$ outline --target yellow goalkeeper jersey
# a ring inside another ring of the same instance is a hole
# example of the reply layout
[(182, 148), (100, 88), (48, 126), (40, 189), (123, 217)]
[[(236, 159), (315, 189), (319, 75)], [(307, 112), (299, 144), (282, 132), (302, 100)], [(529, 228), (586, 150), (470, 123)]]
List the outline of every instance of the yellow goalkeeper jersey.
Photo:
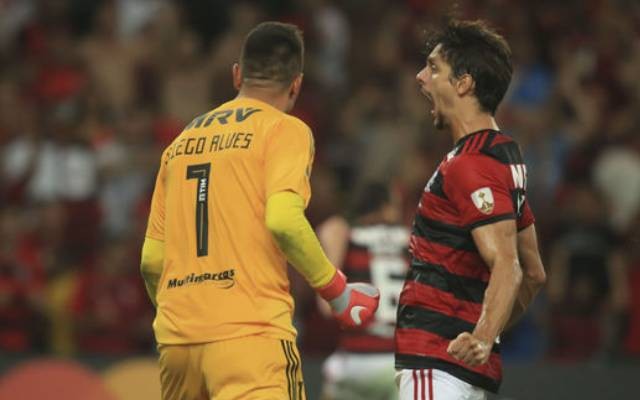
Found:
[(194, 119), (163, 153), (154, 191), (146, 236), (164, 242), (164, 265), (157, 292), (157, 314), (153, 325), (157, 342), (163, 344), (202, 343), (256, 334), (292, 341), (296, 334), (292, 324), (293, 301), (290, 295), (285, 256), (278, 248), (265, 224), (265, 204), (269, 195), (282, 191), (295, 191), (308, 203), (310, 196), (309, 178), (314, 152), (312, 133), (305, 123), (263, 102), (242, 96)]

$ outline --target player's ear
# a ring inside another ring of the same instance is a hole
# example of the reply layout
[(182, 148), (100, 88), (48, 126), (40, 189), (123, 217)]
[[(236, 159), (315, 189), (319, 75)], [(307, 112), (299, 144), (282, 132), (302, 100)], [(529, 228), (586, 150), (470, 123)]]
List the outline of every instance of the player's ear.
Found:
[(242, 74), (241, 69), (238, 63), (234, 63), (232, 67), (233, 84), (236, 89), (237, 90), (241, 90), (240, 89), (242, 82)]
[(297, 98), (297, 97), (300, 92), (303, 79), (303, 74), (299, 74), (293, 81), (290, 87), (289, 92), (289, 97), (294, 99)]
[(463, 96), (467, 94), (472, 93), (475, 87), (475, 82), (470, 74), (464, 74), (456, 81), (455, 85), (456, 91), (459, 96)]

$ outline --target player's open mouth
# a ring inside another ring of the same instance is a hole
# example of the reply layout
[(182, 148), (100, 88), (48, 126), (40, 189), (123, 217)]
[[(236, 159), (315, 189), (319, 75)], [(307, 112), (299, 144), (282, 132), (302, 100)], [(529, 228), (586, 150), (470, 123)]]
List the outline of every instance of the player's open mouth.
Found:
[(433, 116), (435, 116), (436, 110), (435, 104), (433, 98), (430, 93), (426, 92), (427, 91), (422, 91), (423, 94), (426, 98), (428, 102), (431, 107), (430, 110), (430, 114)]

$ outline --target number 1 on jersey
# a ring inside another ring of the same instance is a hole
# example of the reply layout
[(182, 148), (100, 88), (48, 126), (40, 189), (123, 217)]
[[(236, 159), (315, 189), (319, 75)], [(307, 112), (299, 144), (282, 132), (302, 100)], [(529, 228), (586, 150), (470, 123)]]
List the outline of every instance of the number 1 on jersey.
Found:
[(186, 179), (197, 179), (196, 202), (196, 227), (197, 249), (197, 257), (208, 256), (208, 191), (211, 163), (204, 163), (206, 164), (191, 165), (187, 167)]

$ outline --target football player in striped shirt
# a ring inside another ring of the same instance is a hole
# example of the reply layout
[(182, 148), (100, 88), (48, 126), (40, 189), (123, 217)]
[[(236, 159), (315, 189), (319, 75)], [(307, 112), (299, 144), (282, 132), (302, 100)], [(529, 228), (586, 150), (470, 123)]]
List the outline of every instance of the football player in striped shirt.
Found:
[(396, 365), (401, 400), (423, 400), (486, 399), (486, 391), (497, 392), (502, 378), (499, 337), (505, 328), (523, 313), (545, 281), (545, 273), (539, 253), (533, 215), (526, 198), (526, 168), (518, 145), (498, 128), (494, 115), (509, 85), (512, 73), (511, 52), (505, 40), (481, 21), (461, 21), (450, 19), (441, 30), (434, 31), (427, 42), (426, 66), (416, 75), (420, 90), (430, 104), (434, 126), (449, 133), (454, 143), (425, 187), (416, 212), (410, 243), (413, 259), (400, 297), (396, 330)]

